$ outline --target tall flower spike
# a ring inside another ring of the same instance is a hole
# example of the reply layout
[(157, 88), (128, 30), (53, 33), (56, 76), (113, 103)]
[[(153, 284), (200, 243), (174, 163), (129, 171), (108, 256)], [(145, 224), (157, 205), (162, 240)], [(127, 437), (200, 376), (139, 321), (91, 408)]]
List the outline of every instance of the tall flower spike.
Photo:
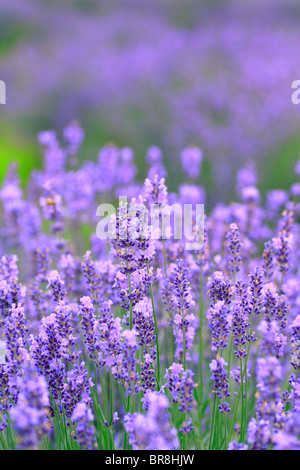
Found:
[(55, 270), (51, 271), (48, 276), (48, 287), (50, 287), (54, 298), (57, 302), (61, 301), (64, 299), (65, 291), (64, 287), (64, 283), (61, 279), (60, 274)]
[(231, 411), (229, 406), (225, 399), (230, 396), (228, 378), (228, 373), (226, 369), (227, 364), (223, 358), (217, 355), (217, 358), (212, 360), (209, 366), (212, 374), (211, 379), (213, 382), (213, 388), (214, 386), (213, 393), (223, 402), (217, 406), (221, 413), (227, 413)]
[(116, 358), (116, 365), (112, 368), (112, 372), (118, 382), (122, 384), (122, 385), (129, 395), (133, 394), (138, 392), (140, 387), (139, 375), (136, 371), (136, 352), (138, 348), (137, 340), (136, 339), (137, 335), (137, 331), (134, 329), (130, 330), (124, 330), (123, 335), (124, 340), (122, 344), (122, 348), (120, 353)]
[(148, 177), (151, 181), (155, 176), (156, 175), (161, 175), (162, 177), (166, 177), (167, 173), (165, 168), (163, 164), (163, 156), (162, 152), (159, 148), (155, 146), (151, 146), (148, 150), (146, 156), (147, 163), (150, 167), (148, 173)]
[(234, 352), (237, 358), (239, 359), (246, 358), (247, 354), (245, 346), (249, 339), (247, 332), (250, 325), (247, 321), (243, 310), (241, 302), (235, 301), (233, 305), (233, 308), (231, 324), (231, 328), (235, 347)]
[(170, 287), (173, 294), (173, 301), (178, 313), (175, 314), (174, 320), (175, 338), (177, 347), (175, 354), (175, 358), (181, 358), (185, 368), (185, 361), (190, 359), (188, 352), (191, 348), (195, 332), (194, 324), (195, 320), (195, 316), (189, 313), (190, 308), (195, 304), (192, 298), (191, 289), (189, 286), (188, 274), (189, 270), (184, 265), (184, 261), (181, 259), (177, 259), (177, 264), (171, 275)]
[(209, 327), (211, 329), (212, 339), (212, 351), (223, 351), (228, 345), (229, 328), (228, 315), (229, 314), (228, 309), (224, 301), (219, 301), (212, 307), (211, 307), (208, 313)]
[(226, 237), (227, 239), (228, 261), (228, 268), (234, 275), (240, 271), (240, 267), (242, 263), (242, 259), (240, 255), (241, 246), (238, 227), (234, 222), (230, 226), (230, 230)]
[(298, 315), (291, 326), (292, 334), (291, 341), (292, 345), (291, 360), (291, 364), (297, 373), (297, 375), (300, 368), (300, 315)]
[(272, 239), (272, 243), (274, 252), (275, 263), (278, 269), (284, 276), (292, 266), (291, 262), (291, 258), (293, 247), (293, 235), (289, 234), (285, 231), (281, 231), (278, 236)]
[(133, 309), (133, 327), (137, 330), (139, 339), (139, 344), (143, 346), (148, 349), (150, 348), (152, 344), (155, 340), (155, 327), (152, 308), (151, 301), (149, 298), (145, 297), (136, 304)]
[(146, 263), (150, 262), (153, 258), (155, 253), (155, 241), (152, 237), (148, 219), (148, 211), (143, 203), (144, 199), (140, 198), (137, 200), (133, 199), (131, 205), (121, 203), (118, 209), (116, 219), (116, 237), (111, 240), (111, 244), (113, 252), (120, 263), (120, 269), (121, 273), (128, 275), (139, 269), (144, 267)]
[(176, 428), (171, 427), (167, 413), (167, 409), (169, 405), (167, 397), (161, 393), (149, 391), (146, 395), (146, 416), (140, 413), (128, 414), (125, 417), (125, 427), (126, 431), (129, 435), (129, 441), (134, 450), (174, 450), (178, 448), (179, 442)]
[(270, 422), (267, 420), (261, 419), (257, 420), (254, 418), (252, 418), (249, 423), (248, 428), (248, 441), (252, 446), (252, 450), (266, 450), (270, 442), (271, 435), (271, 431)]
[(262, 306), (261, 298), (262, 294), (263, 286), (263, 271), (260, 267), (256, 267), (254, 273), (249, 274), (250, 280), (249, 287), (249, 291), (251, 295), (250, 304), (252, 308), (251, 310), (251, 314), (256, 315), (260, 314)]
[(77, 433), (74, 437), (75, 439), (83, 450), (96, 450), (97, 447), (95, 435), (95, 430), (93, 425), (94, 417), (92, 411), (85, 402), (81, 402), (77, 404), (71, 417), (72, 421), (76, 423)]
[(274, 249), (271, 241), (267, 241), (269, 242), (266, 242), (264, 246), (265, 246), (263, 253), (263, 263), (264, 271), (265, 276), (269, 279), (271, 278), (273, 274), (274, 264)]
[(256, 367), (257, 381), (257, 387), (259, 391), (257, 395), (257, 402), (256, 406), (257, 416), (259, 420), (264, 420), (270, 422), (270, 428), (271, 438), (277, 428), (282, 428), (286, 421), (287, 417), (283, 407), (282, 400), (281, 389), (280, 385), (283, 378), (283, 370), (282, 366), (277, 358), (272, 356), (268, 356), (265, 358), (258, 358)]
[(196, 386), (193, 380), (193, 372), (189, 370), (184, 371), (183, 366), (177, 363), (173, 363), (173, 365), (166, 369), (166, 373), (164, 377), (167, 381), (166, 384), (171, 394), (173, 403), (179, 403), (179, 411), (186, 413), (190, 413), (193, 407), (196, 404), (194, 398), (193, 394), (193, 390)]
[(55, 192), (52, 188), (50, 184), (46, 183), (43, 189), (43, 194), (40, 200), (40, 205), (43, 209), (44, 219), (52, 221), (51, 230), (54, 233), (63, 231), (62, 219), (63, 215), (62, 206), (62, 199), (60, 195)]
[(165, 184), (165, 179), (163, 178), (159, 179), (158, 175), (155, 175), (153, 179), (151, 180), (148, 178), (146, 179), (144, 184), (145, 192), (145, 196), (147, 200), (154, 204), (158, 204), (160, 207), (168, 203), (168, 192), (167, 188)]
[(100, 294), (100, 285), (101, 281), (100, 276), (96, 269), (95, 262), (92, 260), (90, 251), (87, 251), (81, 264), (82, 271), (87, 283), (87, 290), (89, 295), (97, 307), (101, 301)]
[(202, 161), (202, 152), (199, 148), (191, 146), (184, 149), (181, 155), (182, 166), (185, 173), (191, 178), (197, 178), (200, 172), (201, 165)]
[(81, 304), (80, 309), (82, 320), (81, 324), (84, 332), (85, 344), (87, 349), (87, 353), (90, 359), (95, 359), (97, 356), (100, 349), (99, 340), (99, 333), (96, 328), (96, 319), (95, 315), (96, 311), (90, 297), (89, 296), (85, 296), (80, 299)]
[(64, 137), (66, 141), (68, 146), (67, 148), (67, 152), (72, 156), (76, 155), (84, 139), (85, 133), (78, 122), (76, 121), (72, 121), (68, 126), (64, 128)]
[(49, 400), (47, 385), (45, 379), (36, 373), (32, 366), (27, 366), (24, 375), (20, 380), (20, 392), (17, 404), (10, 412), (19, 441), (19, 448), (24, 449), (37, 449), (42, 437), (49, 431), (50, 427), (48, 420)]
[(218, 271), (213, 273), (213, 277), (209, 277), (207, 285), (208, 289), (207, 293), (214, 304), (218, 301), (224, 301), (226, 305), (230, 304), (232, 299), (232, 284), (229, 278), (225, 278), (222, 272)]
[(143, 357), (143, 362), (141, 362), (141, 388), (145, 393), (149, 390), (154, 391), (156, 386), (155, 371), (152, 366), (153, 362), (153, 358), (150, 354), (146, 353), (145, 353)]
[(68, 417), (71, 417), (72, 413), (79, 402), (83, 402), (88, 406), (92, 400), (90, 395), (91, 393), (90, 389), (94, 385), (92, 381), (88, 376), (88, 372), (84, 362), (82, 361), (79, 365), (75, 364), (73, 368), (67, 372), (66, 381), (63, 388), (61, 395), (63, 404), (65, 409), (65, 412)]

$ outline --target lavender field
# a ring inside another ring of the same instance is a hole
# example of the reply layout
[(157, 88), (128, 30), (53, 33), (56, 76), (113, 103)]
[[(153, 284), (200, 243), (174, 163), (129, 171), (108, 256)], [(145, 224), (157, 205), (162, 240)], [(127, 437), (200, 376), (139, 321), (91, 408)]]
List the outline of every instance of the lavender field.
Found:
[(151, 1), (146, 7), (133, 0), (98, 6), (94, 2), (67, 4), (63, 16), (57, 3), (16, 0), (3, 6), (0, 24), (5, 46), (0, 46), (0, 79), (6, 82), (7, 103), (0, 106), (0, 331), (0, 450), (78, 450), (149, 451), (248, 450), (300, 450), (300, 169), (299, 108), (291, 103), (291, 83), (300, 77), (297, 46), (300, 12), (295, 1), (256, 2), (242, 6), (240, 1), (210, 2)]

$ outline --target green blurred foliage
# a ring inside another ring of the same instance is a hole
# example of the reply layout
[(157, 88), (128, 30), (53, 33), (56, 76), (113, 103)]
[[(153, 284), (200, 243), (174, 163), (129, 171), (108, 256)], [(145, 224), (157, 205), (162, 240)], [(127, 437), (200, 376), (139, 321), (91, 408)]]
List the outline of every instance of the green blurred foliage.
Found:
[[(109, 124), (104, 120), (103, 115), (91, 114), (87, 109), (81, 123), (86, 133), (86, 138), (80, 154), (82, 159), (96, 159), (100, 148), (109, 142), (113, 142), (120, 147), (131, 146), (135, 153), (139, 179), (144, 180), (146, 173), (144, 164), (146, 150), (151, 145), (159, 145), (164, 153), (168, 174), (168, 184), (170, 192), (175, 190), (182, 181), (179, 154), (169, 155), (170, 149), (164, 148), (164, 142), (161, 142), (155, 126), (151, 127), (151, 122), (164, 113), (162, 102), (153, 97), (153, 107), (147, 129), (143, 126), (142, 109), (134, 107), (128, 110), (126, 118), (134, 132), (132, 136), (127, 131), (119, 130), (117, 138), (111, 131)], [(25, 117), (13, 121), (6, 118), (4, 107), (0, 109), (0, 182), (2, 181), (10, 163), (17, 161), (22, 184), (25, 185), (32, 169), (41, 167), (41, 155), (36, 135), (42, 130), (55, 129), (61, 139), (62, 129), (57, 129), (51, 118), (52, 113), (56, 105), (63, 97), (53, 95), (51, 102), (45, 104), (44, 111), (38, 116), (29, 114)], [(281, 146), (274, 149), (270, 154), (257, 159), (257, 164), (259, 179), (259, 187), (263, 195), (267, 190), (279, 188), (287, 189), (294, 180), (294, 167), (298, 159), (300, 144), (300, 136), (294, 136)], [(222, 14), (222, 8), (229, 2), (225, 0), (203, 0), (200, 11), (198, 0), (152, 0), (162, 12), (168, 15), (171, 22), (181, 27), (192, 26), (199, 21), (199, 11)], [(26, 42), (36, 35), (37, 26), (22, 20), (4, 14), (0, 15), (0, 57), (7, 54), (20, 43)], [(104, 0), (100, 2), (93, 0), (66, 0), (65, 4), (66, 8), (75, 8), (81, 12), (102, 11), (108, 10), (113, 7), (109, 0)], [(199, 184), (204, 186), (208, 194), (209, 201), (217, 202), (214, 198), (216, 187), (212, 167), (209, 157), (205, 155)], [(43, 3), (50, 5), (60, 4), (59, 0), (39, 0)], [(140, 137), (137, 143), (133, 137), (137, 131)], [(230, 197), (234, 198), (234, 186), (230, 192)], [(114, 0), (114, 7), (120, 2), (124, 0)], [(239, 168), (231, 168), (232, 173), (236, 173)], [(193, 144), (201, 146), (201, 142), (193, 142)], [(38, 31), (39, 35), (43, 35), (43, 31)], [(182, 87), (183, 83), (178, 83), (178, 87)], [(215, 119), (222, 119), (217, 114)], [(141, 7), (137, 1), (137, 8)], [(144, 4), (142, 8), (148, 7)]]
[[(25, 123), (19, 120), (13, 122), (0, 118), (0, 182), (2, 181), (10, 163), (17, 162), (23, 187), (33, 169), (42, 167), (42, 159), (37, 137), (38, 132), (44, 129), (52, 128), (51, 121), (46, 119), (38, 122)], [(295, 180), (294, 168), (299, 158), (300, 144), (300, 136), (296, 135), (277, 148), (273, 149), (271, 153), (256, 161), (258, 173), (259, 187), (263, 197), (269, 189), (288, 189)], [(80, 153), (81, 160), (95, 160), (101, 147), (112, 141), (120, 147), (133, 146), (138, 172), (138, 178), (141, 182), (146, 177), (145, 160), (145, 153), (148, 147), (156, 142), (155, 136), (150, 132), (141, 139), (138, 146), (126, 135), (119, 134), (117, 140), (103, 120), (96, 116), (87, 117), (82, 124), (86, 132), (86, 137)], [(182, 177), (179, 159), (179, 155), (168, 155), (162, 145), (162, 149), (165, 154), (165, 161), (168, 173), (167, 181), (170, 192), (176, 191), (178, 186), (182, 181)], [(216, 185), (210, 160), (205, 155), (199, 180), (199, 184), (203, 185), (207, 192), (209, 205), (219, 202), (214, 197)], [(132, 116), (127, 116), (138, 124), (140, 110), (132, 110)], [(231, 187), (230, 198), (235, 199), (235, 188)], [(56, 129), (60, 138), (62, 138), (61, 131)], [(239, 168), (232, 168), (232, 172), (236, 173)]]
[(0, 148), (0, 181), (2, 181), (10, 164), (14, 162), (18, 164), (20, 179), (21, 177), (22, 185), (24, 186), (33, 168), (38, 168), (41, 164), (38, 145), (34, 143), (29, 136), (22, 135), (18, 126), (16, 128), (14, 124), (6, 121), (0, 120), (0, 133), (1, 137)]
[(294, 183), (296, 178), (295, 175), (294, 168), (299, 159), (300, 143), (300, 136), (296, 135), (277, 148), (274, 148), (272, 152), (264, 158), (257, 161), (257, 165), (259, 178), (259, 186), (263, 195), (267, 190), (274, 189), (289, 189), (292, 183)]

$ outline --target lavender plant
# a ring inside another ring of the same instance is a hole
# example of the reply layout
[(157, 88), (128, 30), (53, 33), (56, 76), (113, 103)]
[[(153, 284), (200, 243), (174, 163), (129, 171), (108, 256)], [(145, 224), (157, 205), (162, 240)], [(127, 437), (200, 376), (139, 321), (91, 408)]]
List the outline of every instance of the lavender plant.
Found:
[[(149, 209), (155, 203), (161, 211), (155, 223), (171, 213), (171, 204), (200, 203), (205, 191), (195, 191), (203, 157), (199, 148), (191, 147), (181, 154), (186, 177), (177, 194), (169, 194), (161, 150), (152, 146), (146, 157), (150, 167), (144, 186), (138, 186), (132, 149), (109, 146), (101, 149), (98, 161), (79, 164), (77, 157), (85, 133), (78, 124), (65, 130), (66, 144), (61, 146), (54, 132), (44, 132), (39, 136), (45, 163), (43, 168), (32, 173), (26, 189), (21, 191), (15, 169), (9, 171), (1, 187), (0, 278), (0, 449), (103, 450), (107, 449), (136, 450), (299, 449), (300, 352), (299, 277), (299, 203), (295, 199), (295, 188), (283, 193), (270, 192), (265, 201), (260, 197), (254, 168), (249, 164), (238, 173), (236, 203), (218, 205), (205, 215), (202, 246), (193, 250), (187, 249), (186, 238), (174, 239), (174, 230), (153, 232)], [(101, 201), (114, 201), (116, 193), (125, 189), (136, 194), (126, 203), (120, 203), (111, 219), (115, 224), (114, 236), (100, 239), (96, 237), (96, 209)], [(72, 182), (72, 190), (64, 181)]]

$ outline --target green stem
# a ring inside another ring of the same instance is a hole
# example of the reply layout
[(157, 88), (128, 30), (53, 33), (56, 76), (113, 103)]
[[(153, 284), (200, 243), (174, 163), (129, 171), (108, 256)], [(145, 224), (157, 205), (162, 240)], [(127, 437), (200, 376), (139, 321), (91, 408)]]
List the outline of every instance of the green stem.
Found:
[(113, 417), (113, 383), (111, 369), (109, 372), (109, 381), (110, 399), (110, 419), (112, 423)]
[(243, 439), (244, 427), (244, 395), (243, 376), (243, 370), (242, 359), (240, 359), (240, 379), (241, 383), (240, 384), (242, 396), (242, 404), (241, 423), (241, 433), (240, 431), (241, 440)]
[[(248, 346), (247, 355), (245, 358), (244, 371), (243, 373), (245, 377), (245, 426), (247, 426), (248, 422), (248, 370), (247, 366), (250, 349), (250, 345), (251, 343), (249, 341)], [(249, 337), (250, 338), (251, 337), (253, 326), (253, 311), (252, 313), (250, 322)]]
[(215, 415), (216, 405), (216, 394), (214, 394), (214, 398), (212, 414), (211, 425), (210, 435), (209, 444), (209, 449), (207, 450), (212, 450), (212, 446), (211, 448), (212, 443), (212, 439), (214, 428)]
[(224, 417), (224, 431), (225, 437), (224, 450), (227, 450), (227, 414), (225, 414)]
[(238, 407), (240, 397), (241, 393), (241, 382), (240, 385), (238, 395), (236, 401), (234, 413), (232, 421), (232, 424), (229, 436), (229, 442), (231, 441), (232, 435), (234, 428), (235, 421)]

